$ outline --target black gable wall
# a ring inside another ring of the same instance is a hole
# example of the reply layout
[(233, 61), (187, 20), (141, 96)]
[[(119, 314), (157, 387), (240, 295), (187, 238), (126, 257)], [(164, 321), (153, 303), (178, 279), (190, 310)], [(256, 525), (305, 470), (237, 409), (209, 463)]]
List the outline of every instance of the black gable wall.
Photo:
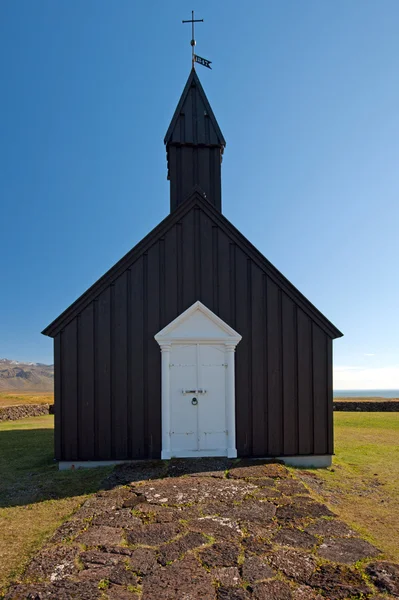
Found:
[(272, 456), (318, 454), (331, 454), (333, 450), (332, 429), (332, 338), (279, 287), (275, 279), (271, 277), (198, 206), (194, 207), (120, 275), (55, 336), (56, 458), (60, 460), (90, 460), (159, 458), (161, 450), (161, 353), (153, 335), (199, 299), (243, 336), (236, 353), (236, 402), (237, 448), (239, 456)]

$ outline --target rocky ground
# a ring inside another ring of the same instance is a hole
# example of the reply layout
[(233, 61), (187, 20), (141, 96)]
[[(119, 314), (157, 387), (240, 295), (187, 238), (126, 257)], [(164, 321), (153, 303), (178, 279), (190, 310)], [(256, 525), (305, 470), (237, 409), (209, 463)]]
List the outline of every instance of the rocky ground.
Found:
[(107, 489), (90, 498), (71, 518), (58, 529), (52, 539), (30, 563), (22, 580), (7, 591), (6, 599), (66, 599), (175, 600), (312, 600), (358, 598), (380, 600), (399, 597), (399, 566), (382, 560), (378, 549), (362, 539), (325, 506), (313, 500), (306, 487), (281, 464), (219, 459), (185, 459), (120, 466), (116, 468), (106, 482)]

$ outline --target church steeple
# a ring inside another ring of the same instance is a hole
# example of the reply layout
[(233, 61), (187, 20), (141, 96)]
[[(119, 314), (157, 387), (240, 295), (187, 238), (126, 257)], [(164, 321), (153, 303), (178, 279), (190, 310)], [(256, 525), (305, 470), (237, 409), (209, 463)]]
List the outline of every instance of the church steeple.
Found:
[(171, 212), (189, 197), (194, 188), (201, 188), (205, 196), (217, 209), (221, 211), (221, 166), (222, 156), (226, 143), (217, 122), (198, 77), (193, 67), (165, 137), (164, 141), (167, 153), (168, 177), (170, 181), (170, 206)]

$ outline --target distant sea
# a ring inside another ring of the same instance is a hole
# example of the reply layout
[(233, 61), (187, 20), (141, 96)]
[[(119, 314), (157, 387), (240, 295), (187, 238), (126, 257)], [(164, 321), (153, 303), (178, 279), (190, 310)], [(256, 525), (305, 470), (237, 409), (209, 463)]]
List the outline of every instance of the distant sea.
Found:
[(399, 398), (399, 390), (397, 389), (395, 390), (334, 390), (333, 395), (334, 398), (351, 397), (363, 397), (361, 398), (370, 397), (396, 398)]

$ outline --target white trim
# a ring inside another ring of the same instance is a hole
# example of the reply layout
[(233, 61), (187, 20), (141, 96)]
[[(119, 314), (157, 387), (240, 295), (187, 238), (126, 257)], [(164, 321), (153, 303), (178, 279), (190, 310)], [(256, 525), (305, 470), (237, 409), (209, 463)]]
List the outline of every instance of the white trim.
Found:
[(220, 457), (237, 458), (237, 452), (234, 448), (234, 451), (231, 455), (227, 453), (226, 448), (219, 448), (221, 449), (209, 450), (190, 451), (172, 452), (168, 452), (162, 451), (162, 459), (167, 460), (173, 458), (191, 458), (214, 457)]
[[(161, 345), (164, 342), (168, 343), (175, 342), (185, 342), (190, 341), (194, 342), (211, 343), (209, 342), (218, 343), (225, 342), (228, 337), (229, 341), (236, 346), (243, 337), (239, 334), (203, 304), (199, 300), (190, 307), (176, 318), (164, 328), (154, 336), (156, 341)], [(190, 337), (175, 337), (172, 332), (180, 325), (191, 317), (198, 310), (226, 334), (224, 336), (210, 337), (203, 336), (199, 333), (194, 339)]]
[(225, 354), (227, 367), (226, 372), (226, 423), (228, 435), (228, 441), (227, 456), (232, 458), (237, 456), (236, 445), (236, 430), (235, 407), (235, 350), (236, 346), (232, 344), (225, 344)]
[(166, 400), (162, 402), (162, 433), (161, 431), (162, 439), (162, 449), (161, 458), (163, 459), (166, 457), (163, 455), (164, 451), (168, 454), (170, 447), (170, 437), (169, 433), (170, 429), (170, 392), (169, 394), (170, 386), (170, 358), (171, 344), (164, 344), (161, 346), (162, 376), (162, 384), (161, 397)]
[[(161, 459), (168, 459), (174, 456), (181, 457), (226, 456), (230, 458), (237, 458), (236, 441), (235, 404), (235, 348), (242, 338), (239, 334), (203, 304), (199, 300), (190, 307), (154, 336), (160, 347), (162, 355), (162, 440)], [(175, 453), (171, 450), (170, 431), (170, 352), (173, 344), (183, 344), (207, 345), (212, 344), (224, 345), (225, 349), (226, 373), (226, 412), (227, 448), (205, 451), (187, 451)], [(194, 316), (196, 312), (200, 312), (214, 325), (216, 330), (215, 335), (209, 336), (202, 335), (202, 331), (195, 330), (182, 336), (177, 330), (184, 323)]]

